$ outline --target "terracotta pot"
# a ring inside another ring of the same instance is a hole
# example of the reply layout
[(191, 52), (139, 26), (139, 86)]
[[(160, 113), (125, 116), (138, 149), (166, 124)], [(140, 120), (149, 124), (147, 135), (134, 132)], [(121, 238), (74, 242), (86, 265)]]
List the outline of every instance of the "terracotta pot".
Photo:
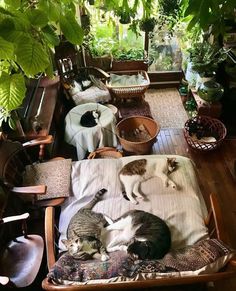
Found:
[(112, 71), (123, 71), (138, 70), (142, 70), (147, 71), (148, 69), (148, 63), (143, 60), (122, 60), (124, 61), (113, 60), (112, 63)]

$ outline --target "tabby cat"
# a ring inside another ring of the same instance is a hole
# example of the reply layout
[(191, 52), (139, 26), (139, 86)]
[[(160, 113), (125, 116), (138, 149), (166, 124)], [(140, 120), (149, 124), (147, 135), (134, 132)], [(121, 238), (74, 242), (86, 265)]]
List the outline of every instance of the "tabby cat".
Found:
[(108, 244), (107, 249), (108, 252), (111, 252), (119, 250), (124, 250), (128, 252), (134, 259), (159, 259), (163, 257), (169, 250), (171, 245), (171, 236), (169, 228), (164, 220), (153, 214), (140, 210), (131, 210), (122, 216), (112, 224), (108, 225), (106, 228), (107, 231), (114, 230), (119, 230), (119, 234), (113, 238), (113, 240)]
[(170, 185), (172, 188), (176, 189), (177, 187), (175, 183), (170, 179), (168, 175), (176, 169), (177, 165), (176, 158), (168, 158), (166, 159), (159, 159), (158, 161), (151, 159), (141, 159), (132, 161), (126, 164), (121, 170), (119, 174), (120, 179), (123, 184), (124, 188), (123, 194), (126, 193), (128, 200), (135, 204), (139, 204), (132, 195), (132, 192), (138, 198), (143, 199), (143, 195), (139, 192), (140, 183), (154, 177), (160, 177), (166, 186)]
[(97, 192), (95, 196), (90, 203), (85, 206), (78, 211), (72, 218), (68, 226), (67, 233), (67, 240), (62, 240), (62, 242), (66, 247), (70, 255), (77, 259), (85, 260), (95, 258), (100, 258), (103, 262), (109, 259), (107, 252), (100, 239), (101, 237), (101, 233), (108, 222), (103, 214), (92, 211), (93, 207), (101, 197), (107, 190), (106, 189), (102, 189)]

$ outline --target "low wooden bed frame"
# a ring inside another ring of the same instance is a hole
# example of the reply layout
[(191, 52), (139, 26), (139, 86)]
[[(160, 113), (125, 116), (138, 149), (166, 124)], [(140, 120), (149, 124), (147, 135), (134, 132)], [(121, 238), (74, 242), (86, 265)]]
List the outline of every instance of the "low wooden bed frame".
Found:
[[(43, 289), (48, 290), (68, 290), (72, 291), (87, 290), (95, 290), (98, 288), (104, 290), (110, 290), (108, 289), (116, 290), (145, 288), (159, 286), (166, 286), (177, 285), (192, 284), (215, 281), (226, 279), (235, 276), (236, 272), (236, 258), (230, 260), (226, 267), (221, 271), (216, 273), (182, 277), (162, 278), (139, 281), (120, 282), (115, 283), (79, 285), (80, 286), (70, 285), (56, 285), (52, 283), (46, 278), (43, 280), (42, 285)], [(208, 216), (205, 221), (206, 226), (208, 227), (210, 238), (217, 238), (228, 244), (229, 241), (227, 233), (222, 221), (222, 214), (215, 195), (211, 193), (210, 198), (211, 207)], [(55, 227), (56, 223), (55, 216), (55, 207), (47, 207), (45, 214), (45, 231), (46, 249), (48, 268), (50, 270), (56, 261), (55, 236)]]
[[(43, 289), (48, 290), (96, 290), (97, 288), (105, 290), (106, 289), (133, 289), (172, 285), (193, 284), (221, 280), (236, 276), (236, 259), (232, 258), (228, 263), (224, 269), (219, 272), (212, 274), (208, 274), (193, 276), (180, 277), (162, 278), (139, 281), (122, 282), (103, 284), (73, 285), (56, 285), (52, 283), (46, 278), (43, 280), (42, 285)], [(27, 187), (20, 187), (22, 173), (23, 173), (24, 164), (29, 162), (25, 149), (20, 143), (11, 143), (4, 141), (0, 141), (0, 178), (14, 193), (27, 193)], [(45, 212), (45, 238), (47, 262), (48, 269), (50, 269), (56, 261), (57, 255), (57, 251), (55, 242), (58, 237), (56, 230), (56, 223), (58, 220), (58, 211), (55, 210), (65, 199), (57, 199), (52, 201), (48, 200), (44, 206), (47, 206)], [(208, 216), (205, 222), (211, 238), (217, 238), (229, 245), (229, 239), (223, 223), (222, 215), (215, 195), (211, 193), (210, 198), (211, 205)], [(27, 146), (38, 145), (43, 142), (48, 144), (48, 140), (27, 143)], [(40, 194), (37, 191), (33, 193)]]

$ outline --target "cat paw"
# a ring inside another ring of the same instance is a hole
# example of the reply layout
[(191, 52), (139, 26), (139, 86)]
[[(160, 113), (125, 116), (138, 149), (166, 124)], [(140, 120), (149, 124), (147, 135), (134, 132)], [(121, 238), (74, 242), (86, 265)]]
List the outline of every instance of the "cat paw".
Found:
[(104, 261), (102, 262), (109, 260), (109, 258), (110, 258), (108, 254), (102, 254), (101, 257), (101, 261)]

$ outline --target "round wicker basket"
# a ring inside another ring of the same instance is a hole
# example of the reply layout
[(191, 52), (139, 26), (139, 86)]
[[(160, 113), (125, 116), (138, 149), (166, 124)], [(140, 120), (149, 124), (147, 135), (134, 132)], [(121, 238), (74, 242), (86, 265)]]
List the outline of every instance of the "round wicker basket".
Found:
[[(196, 116), (186, 121), (184, 128), (184, 135), (187, 142), (189, 146), (196, 150), (201, 151), (210, 151), (215, 149), (221, 144), (224, 139), (226, 135), (227, 131), (225, 126), (220, 120), (206, 116)], [(204, 136), (205, 134), (209, 137), (210, 136), (215, 138), (215, 141), (204, 141), (203, 137), (198, 139), (196, 136)], [(193, 126), (197, 131), (197, 133), (193, 133)]]
[[(121, 120), (117, 125), (116, 128), (116, 133), (120, 143), (121, 144), (123, 149), (127, 152), (137, 154), (146, 154), (150, 153), (153, 145), (160, 130), (160, 126), (158, 125), (156, 121), (151, 118), (143, 116), (131, 116)], [(145, 130), (148, 136), (146, 140), (140, 141), (133, 141), (128, 138), (127, 137), (129, 133), (137, 130), (141, 125)]]
[(89, 159), (100, 158), (121, 158), (123, 156), (122, 153), (115, 148), (111, 147), (102, 147), (104, 148), (99, 148), (96, 150), (90, 153), (87, 158)]

